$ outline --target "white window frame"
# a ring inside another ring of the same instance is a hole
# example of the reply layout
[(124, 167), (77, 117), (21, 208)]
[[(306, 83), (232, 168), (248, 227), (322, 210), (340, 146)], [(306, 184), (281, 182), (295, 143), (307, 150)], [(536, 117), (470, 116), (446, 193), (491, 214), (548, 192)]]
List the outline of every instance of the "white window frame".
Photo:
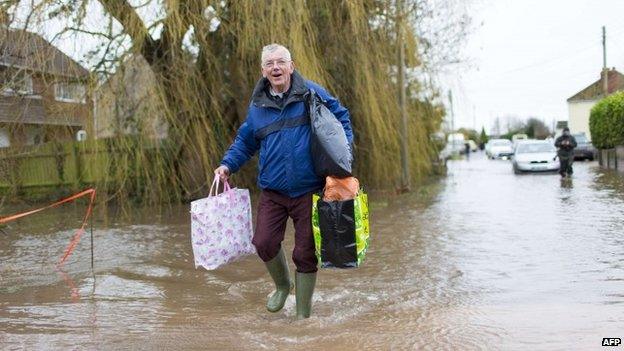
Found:
[[(86, 89), (84, 84), (76, 82), (56, 82), (54, 85), (55, 100), (60, 102), (79, 103), (86, 104)], [(71, 98), (62, 96), (61, 91), (61, 87), (66, 87), (73, 86), (77, 86), (81, 88), (83, 95), (81, 99)]]

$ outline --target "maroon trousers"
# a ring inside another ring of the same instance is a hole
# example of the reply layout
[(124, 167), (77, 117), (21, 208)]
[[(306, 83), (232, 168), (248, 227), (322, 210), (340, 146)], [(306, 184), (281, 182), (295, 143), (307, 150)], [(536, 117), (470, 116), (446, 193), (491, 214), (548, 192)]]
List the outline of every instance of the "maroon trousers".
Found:
[(295, 245), (292, 256), (298, 272), (303, 273), (317, 272), (317, 261), (311, 221), (312, 209), (312, 193), (307, 194), (294, 198), (269, 190), (263, 190), (260, 196), (257, 213), (255, 234), (252, 241), (261, 259), (265, 262), (275, 258), (281, 247), (285, 234), (286, 225), (288, 217), (292, 218), (295, 230)]

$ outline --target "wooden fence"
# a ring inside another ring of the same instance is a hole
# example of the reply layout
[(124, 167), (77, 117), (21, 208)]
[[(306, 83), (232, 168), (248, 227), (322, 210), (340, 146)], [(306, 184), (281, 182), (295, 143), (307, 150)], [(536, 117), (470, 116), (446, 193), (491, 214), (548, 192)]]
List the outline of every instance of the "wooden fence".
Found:
[(624, 172), (624, 146), (617, 146), (616, 148), (610, 149), (602, 149), (598, 151), (598, 156), (599, 164), (603, 167), (608, 169), (612, 169)]
[(0, 195), (5, 195), (29, 198), (37, 198), (54, 196), (83, 188), (90, 185), (101, 184), (114, 185), (119, 170), (137, 169), (142, 166), (130, 147), (116, 148), (110, 140), (98, 140), (86, 142), (48, 143), (42, 145), (17, 148), (0, 149)]

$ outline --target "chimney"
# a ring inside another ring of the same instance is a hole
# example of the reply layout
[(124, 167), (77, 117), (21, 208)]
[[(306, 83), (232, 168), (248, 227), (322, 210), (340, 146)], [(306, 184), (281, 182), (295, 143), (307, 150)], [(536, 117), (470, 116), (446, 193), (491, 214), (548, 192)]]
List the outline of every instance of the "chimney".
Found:
[(608, 80), (609, 82), (609, 93), (612, 93), (619, 89), (618, 88), (624, 82), (620, 82), (621, 78), (617, 71), (616, 70), (613, 66), (609, 72)]

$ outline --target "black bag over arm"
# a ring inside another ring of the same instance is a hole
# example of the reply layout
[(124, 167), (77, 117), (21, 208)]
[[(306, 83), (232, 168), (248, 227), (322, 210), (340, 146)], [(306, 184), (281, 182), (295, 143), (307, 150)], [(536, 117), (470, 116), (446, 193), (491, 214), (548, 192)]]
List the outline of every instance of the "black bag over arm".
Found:
[(309, 112), (311, 127), (311, 150), (315, 173), (321, 177), (329, 176), (342, 177), (347, 177), (352, 176), (352, 163), (353, 159), (351, 149), (342, 125), (332, 112), (324, 105), (321, 98), (315, 91), (311, 89), (306, 98), (307, 106)]

